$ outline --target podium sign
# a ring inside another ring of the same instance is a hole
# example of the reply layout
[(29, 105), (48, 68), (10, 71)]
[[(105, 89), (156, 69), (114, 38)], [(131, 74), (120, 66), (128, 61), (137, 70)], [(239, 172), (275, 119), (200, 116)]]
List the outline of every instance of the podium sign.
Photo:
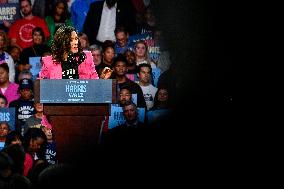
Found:
[(62, 162), (70, 162), (74, 161), (74, 156), (80, 154), (84, 154), (83, 150), (94, 148), (98, 144), (102, 124), (105, 119), (105, 117), (110, 115), (110, 103), (117, 103), (116, 94), (117, 82), (113, 79), (105, 80), (101, 79), (95, 80), (84, 79), (74, 80), (62, 79), (58, 80), (52, 79), (43, 79), (34, 81), (34, 101), (43, 103), (43, 112), (47, 117), (53, 127), (53, 132), (55, 137), (57, 161)]
[(82, 103), (80, 104), (87, 103), (112, 103), (112, 86), (113, 88), (112, 80), (95, 80), (85, 79), (87, 80), (79, 79), (59, 79), (61, 80), (53, 79), (44, 79), (40, 81), (40, 103)]

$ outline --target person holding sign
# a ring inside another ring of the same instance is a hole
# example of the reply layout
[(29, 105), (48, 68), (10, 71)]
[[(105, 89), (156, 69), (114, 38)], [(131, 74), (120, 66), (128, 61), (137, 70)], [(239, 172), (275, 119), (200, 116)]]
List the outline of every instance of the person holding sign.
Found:
[(157, 67), (156, 64), (151, 61), (149, 57), (148, 47), (145, 41), (141, 40), (140, 40), (136, 42), (134, 48), (135, 55), (136, 61), (137, 66), (143, 63), (150, 64), (152, 68), (152, 69)]
[(39, 78), (44, 79), (99, 79), (98, 75), (95, 69), (95, 65), (94, 64), (92, 55), (90, 51), (83, 51), (80, 44), (77, 33), (74, 27), (62, 25), (56, 32), (54, 36), (54, 40), (51, 47), (51, 56), (42, 57), (43, 64), (41, 70), (39, 74)]
[(124, 104), (123, 109), (123, 115), (125, 118), (125, 123), (117, 126), (109, 130), (109, 131), (104, 137), (104, 143), (107, 145), (122, 145), (120, 144), (127, 145), (137, 144), (143, 141), (140, 139), (146, 139), (143, 137), (145, 133), (147, 127), (144, 123), (139, 121), (138, 116), (138, 110), (136, 104), (130, 101), (129, 101)]
[(44, 54), (45, 53), (50, 52), (50, 48), (45, 44), (45, 36), (44, 32), (41, 27), (37, 27), (32, 30), (33, 45), (27, 48), (23, 49), (23, 50), (20, 56), (20, 61), (18, 65), (18, 71), (19, 73), (23, 71), (24, 70), (30, 70), (35, 79), (35, 77), (38, 73), (40, 69), (40, 59)]

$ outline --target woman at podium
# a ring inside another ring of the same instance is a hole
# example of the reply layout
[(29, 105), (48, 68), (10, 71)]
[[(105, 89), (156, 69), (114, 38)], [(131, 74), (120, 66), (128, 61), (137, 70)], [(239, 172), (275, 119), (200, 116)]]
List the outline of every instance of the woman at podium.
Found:
[(74, 27), (62, 25), (55, 33), (53, 42), (51, 46), (51, 56), (42, 57), (42, 67), (39, 73), (39, 78), (42, 79), (99, 79), (98, 75), (95, 69), (95, 65), (94, 64), (92, 55), (90, 51), (83, 51), (81, 47), (77, 33)]

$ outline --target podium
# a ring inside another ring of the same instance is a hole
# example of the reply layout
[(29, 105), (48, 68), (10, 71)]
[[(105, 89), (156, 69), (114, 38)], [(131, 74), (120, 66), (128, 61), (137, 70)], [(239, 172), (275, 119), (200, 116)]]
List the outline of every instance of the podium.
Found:
[(110, 115), (110, 103), (116, 103), (116, 80), (70, 80), (66, 79), (58, 80), (37, 80), (34, 82), (35, 102), (43, 103), (44, 109), (44, 113), (48, 118), (53, 127), (54, 138), (56, 142), (57, 154), (58, 162), (72, 162), (73, 158), (81, 155), (84, 156), (88, 154), (80, 154), (87, 148), (95, 148), (99, 141), (103, 121), (105, 117)]

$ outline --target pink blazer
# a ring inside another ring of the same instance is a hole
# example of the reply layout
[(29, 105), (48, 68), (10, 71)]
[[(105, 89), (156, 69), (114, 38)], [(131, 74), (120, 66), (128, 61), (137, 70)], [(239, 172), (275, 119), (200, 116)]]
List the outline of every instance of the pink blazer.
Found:
[[(50, 79), (62, 79), (62, 69), (61, 64), (57, 63), (53, 61), (52, 56), (44, 56), (46, 57), (42, 57), (43, 63), (41, 70), (39, 73), (39, 78)], [(86, 58), (84, 62), (80, 64), (78, 68), (79, 76), (80, 79), (99, 79), (98, 75), (95, 69), (95, 66), (93, 62), (93, 58), (91, 52), (89, 51), (84, 51), (85, 55), (86, 53)]]

